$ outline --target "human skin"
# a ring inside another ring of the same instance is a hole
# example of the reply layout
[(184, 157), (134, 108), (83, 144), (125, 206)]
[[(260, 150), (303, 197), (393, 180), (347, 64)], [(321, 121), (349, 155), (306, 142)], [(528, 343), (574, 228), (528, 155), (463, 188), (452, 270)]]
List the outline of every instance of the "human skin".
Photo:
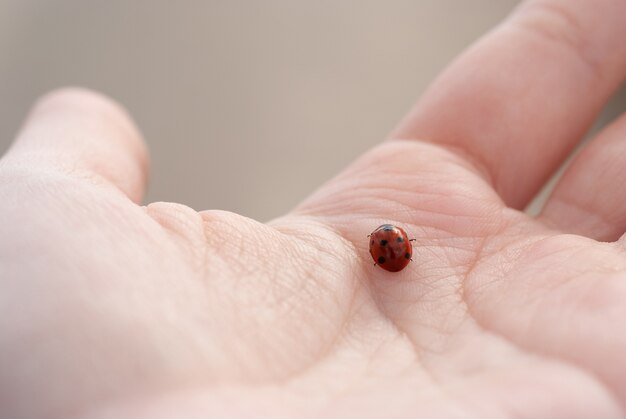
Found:
[[(174, 203), (140, 204), (147, 174), (147, 152), (138, 132), (122, 108), (97, 93), (67, 88), (40, 99), (8, 153), (0, 161), (0, 405), (3, 419), (22, 419), (319, 418), (604, 418), (626, 418), (626, 255), (624, 233), (626, 225), (626, 117), (616, 120), (585, 146), (564, 175), (539, 217), (527, 216), (522, 209), (575, 146), (626, 74), (626, 3), (622, 0), (539, 0), (527, 2), (443, 72), (389, 138), (363, 156), (291, 212), (266, 224), (225, 211), (199, 211)], [(383, 222), (400, 225), (415, 239), (413, 261), (401, 272), (392, 274), (372, 265), (366, 235)]]

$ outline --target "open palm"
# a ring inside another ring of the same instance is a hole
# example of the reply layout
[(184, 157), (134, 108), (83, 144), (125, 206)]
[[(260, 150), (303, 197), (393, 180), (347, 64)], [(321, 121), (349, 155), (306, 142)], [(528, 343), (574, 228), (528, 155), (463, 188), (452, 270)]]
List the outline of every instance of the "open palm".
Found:
[[(292, 212), (265, 225), (225, 211), (195, 211), (180, 204), (160, 203), (140, 206), (146, 170), (144, 146), (131, 122), (115, 104), (93, 93), (74, 89), (50, 94), (36, 106), (14, 146), (0, 162), (0, 400), (3, 416), (11, 419), (68, 418), (342, 417), (377, 418), (625, 418), (626, 414), (626, 248), (620, 237), (626, 228), (625, 159), (626, 119), (617, 120), (588, 145), (569, 168), (538, 219), (519, 212), (572, 149), (626, 73), (626, 3), (620, 0), (536, 0), (527, 3), (444, 72), (388, 141), (367, 153)], [(372, 265), (366, 235), (383, 222), (400, 225), (415, 239), (413, 261), (404, 271), (392, 274)]]

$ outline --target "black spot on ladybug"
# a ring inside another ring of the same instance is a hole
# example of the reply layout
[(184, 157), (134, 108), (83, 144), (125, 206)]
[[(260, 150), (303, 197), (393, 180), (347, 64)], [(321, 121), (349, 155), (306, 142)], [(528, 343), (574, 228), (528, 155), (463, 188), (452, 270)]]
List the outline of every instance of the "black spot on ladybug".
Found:
[(399, 237), (396, 239), (398, 243), (402, 243), (404, 241), (403, 237)]
[(382, 246), (386, 246), (388, 243), (388, 241), (386, 240), (381, 240), (380, 245)]
[(386, 260), (385, 257), (381, 256), (378, 259), (378, 263), (380, 264), (384, 264)]
[(405, 255), (406, 260), (407, 259), (411, 259), (411, 254), (407, 253)]

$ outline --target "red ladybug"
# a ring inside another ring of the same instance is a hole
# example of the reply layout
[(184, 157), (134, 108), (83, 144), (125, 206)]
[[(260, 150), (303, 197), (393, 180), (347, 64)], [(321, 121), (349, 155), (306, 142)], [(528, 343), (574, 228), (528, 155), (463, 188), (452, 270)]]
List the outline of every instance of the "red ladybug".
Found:
[(389, 224), (385, 224), (380, 226), (369, 235), (370, 241), (369, 247), (370, 253), (375, 262), (375, 264), (388, 271), (393, 272), (398, 272), (405, 268), (412, 259), (412, 246), (406, 233), (402, 228)]

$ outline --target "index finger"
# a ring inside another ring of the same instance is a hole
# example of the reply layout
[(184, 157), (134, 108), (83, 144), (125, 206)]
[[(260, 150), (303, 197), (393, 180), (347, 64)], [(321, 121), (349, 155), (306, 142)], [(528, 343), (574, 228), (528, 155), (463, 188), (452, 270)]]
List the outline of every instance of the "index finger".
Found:
[(496, 190), (508, 205), (519, 208), (526, 205), (584, 134), (602, 107), (626, 75), (626, 0), (530, 0), (525, 2), (502, 24), (466, 52), (439, 77), (393, 133), (391, 137), (426, 140), (461, 150), (486, 169)]

